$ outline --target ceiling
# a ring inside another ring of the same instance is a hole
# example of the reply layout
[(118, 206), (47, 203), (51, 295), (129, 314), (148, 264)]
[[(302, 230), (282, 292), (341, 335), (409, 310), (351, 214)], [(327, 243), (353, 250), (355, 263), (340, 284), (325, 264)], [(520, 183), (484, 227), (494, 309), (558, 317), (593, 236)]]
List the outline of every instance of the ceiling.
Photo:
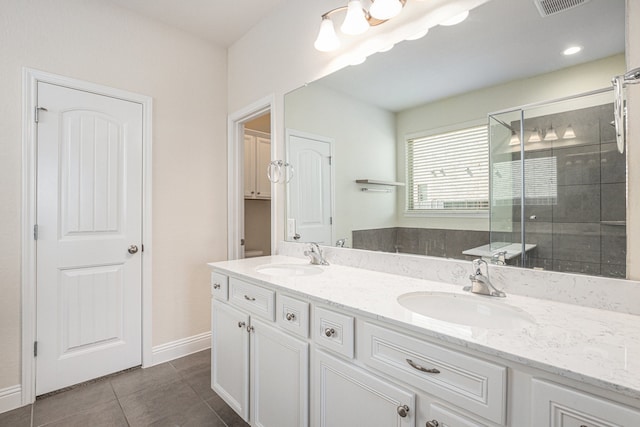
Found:
[[(583, 5), (542, 18), (532, 0), (492, 0), (472, 10), (467, 21), (452, 27), (436, 26), (421, 40), (401, 42), (389, 52), (372, 55), (363, 64), (345, 68), (320, 80), (321, 84), (394, 112), (477, 89), (545, 73), (624, 52), (625, 0), (591, 0)], [(564, 56), (561, 51), (574, 44), (582, 46), (584, 51), (572, 56)]]
[(214, 0), (190, 0), (186, 1), (166, 0), (107, 0), (130, 10), (190, 33), (222, 47), (228, 47), (243, 36), (252, 27), (271, 12), (279, 7), (286, 0), (234, 0), (230, 1)]

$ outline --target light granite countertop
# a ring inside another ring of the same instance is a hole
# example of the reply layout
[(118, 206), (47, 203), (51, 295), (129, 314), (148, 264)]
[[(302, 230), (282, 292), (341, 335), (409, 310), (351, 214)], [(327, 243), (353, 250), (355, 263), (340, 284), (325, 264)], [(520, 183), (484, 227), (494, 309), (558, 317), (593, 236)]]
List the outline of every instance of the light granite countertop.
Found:
[(535, 319), (535, 324), (527, 324), (515, 329), (489, 329), (459, 325), (432, 319), (411, 312), (398, 303), (398, 296), (411, 292), (442, 292), (471, 295), (462, 291), (461, 286), (339, 265), (317, 266), (323, 270), (321, 274), (305, 276), (282, 276), (261, 274), (256, 268), (268, 264), (310, 264), (304, 259), (277, 255), (273, 256), (209, 263), (215, 270), (233, 277), (246, 277), (255, 282), (295, 295), (303, 296), (317, 303), (328, 304), (364, 317), (377, 319), (413, 332), (476, 351), (616, 392), (635, 398), (640, 398), (640, 316), (509, 294), (506, 298), (492, 298), (492, 303), (504, 304), (523, 310)]

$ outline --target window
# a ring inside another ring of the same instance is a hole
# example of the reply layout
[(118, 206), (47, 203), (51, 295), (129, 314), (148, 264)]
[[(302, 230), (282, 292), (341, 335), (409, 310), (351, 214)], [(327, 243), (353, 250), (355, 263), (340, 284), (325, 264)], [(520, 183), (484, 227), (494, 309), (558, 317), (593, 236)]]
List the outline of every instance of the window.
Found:
[(483, 125), (465, 129), (423, 137), (409, 139), (406, 143), (407, 161), (407, 213), (447, 211), (469, 211), (488, 210), (489, 200), (488, 127)]

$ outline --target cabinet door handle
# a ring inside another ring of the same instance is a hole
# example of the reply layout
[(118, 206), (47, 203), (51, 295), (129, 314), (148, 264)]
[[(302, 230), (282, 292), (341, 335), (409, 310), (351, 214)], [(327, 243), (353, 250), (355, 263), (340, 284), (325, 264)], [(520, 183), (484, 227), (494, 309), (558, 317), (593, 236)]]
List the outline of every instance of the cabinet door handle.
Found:
[(397, 412), (399, 416), (403, 418), (407, 417), (410, 410), (410, 408), (406, 405), (401, 405), (397, 407)]
[(244, 298), (249, 301), (254, 301), (257, 300), (253, 297), (249, 297), (248, 295), (244, 295)]
[(435, 368), (430, 368), (432, 369), (425, 368), (415, 363), (410, 359), (406, 359), (406, 362), (413, 368), (422, 372), (435, 374), (439, 374), (440, 372), (439, 370)]
[(324, 333), (326, 337), (330, 337), (334, 336), (336, 332), (334, 328), (326, 328), (324, 331)]
[(286, 313), (285, 317), (287, 321), (292, 321), (296, 319), (296, 315), (293, 313)]
[(222, 286), (218, 283), (215, 283), (213, 286), (214, 289), (220, 289), (221, 287)]
[(247, 328), (246, 328), (248, 333), (250, 333), (254, 331), (254, 327), (252, 326), (247, 326)]
[(238, 323), (238, 327), (240, 328), (244, 328), (242, 327), (246, 326), (246, 323), (242, 321), (239, 321)]
[[(427, 421), (426, 426), (427, 427), (439, 427), (439, 422), (436, 420), (430, 420), (432, 421)], [(586, 426), (582, 426), (580, 427), (584, 427)]]

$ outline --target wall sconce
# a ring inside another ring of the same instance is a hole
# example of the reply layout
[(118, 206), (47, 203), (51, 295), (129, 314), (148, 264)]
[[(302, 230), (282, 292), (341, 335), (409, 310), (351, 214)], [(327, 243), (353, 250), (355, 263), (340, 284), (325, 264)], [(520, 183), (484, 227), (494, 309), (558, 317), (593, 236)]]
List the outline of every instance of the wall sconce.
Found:
[[(342, 33), (348, 35), (357, 35), (365, 33), (371, 26), (377, 26), (386, 22), (401, 13), (408, 0), (371, 0), (371, 5), (368, 10), (363, 7), (361, 0), (349, 0), (348, 5), (333, 9), (323, 14), (318, 35), (313, 46), (318, 50), (324, 52), (328, 52), (336, 50), (340, 47), (341, 42), (336, 32), (332, 18), (338, 12), (346, 11), (346, 15), (344, 20), (340, 27)], [(465, 20), (469, 14), (469, 11), (465, 11), (441, 23), (440, 25), (454, 25)], [(428, 31), (428, 27), (406, 38), (406, 40), (415, 40), (425, 36)]]

